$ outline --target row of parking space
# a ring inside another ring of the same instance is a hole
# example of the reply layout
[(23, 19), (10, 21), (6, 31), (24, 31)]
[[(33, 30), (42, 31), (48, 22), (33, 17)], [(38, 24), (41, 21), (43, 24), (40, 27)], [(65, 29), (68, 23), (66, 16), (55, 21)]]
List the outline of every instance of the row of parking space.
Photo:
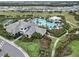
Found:
[(33, 7), (13, 7), (15, 6), (10, 7), (6, 6), (7, 7), (3, 6), (5, 7), (0, 7), (0, 11), (13, 11), (11, 10), (16, 11), (70, 11), (70, 10), (74, 11), (78, 11), (79, 10), (79, 6), (75, 6), (67, 7), (49, 7), (41, 6), (37, 7), (39, 6)]

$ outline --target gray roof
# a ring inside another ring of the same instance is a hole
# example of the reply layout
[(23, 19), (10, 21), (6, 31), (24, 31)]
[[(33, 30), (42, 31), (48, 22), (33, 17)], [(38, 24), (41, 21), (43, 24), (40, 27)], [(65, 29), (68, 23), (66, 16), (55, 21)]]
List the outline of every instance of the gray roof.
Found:
[(43, 35), (46, 33), (46, 29), (41, 28), (37, 27), (36, 28), (36, 32), (37, 32)]
[(25, 33), (27, 36), (27, 33), (30, 37), (35, 31), (36, 33), (36, 30), (32, 25), (29, 30)]
[(30, 22), (31, 21), (26, 22), (22, 20), (18, 20), (20, 21), (14, 23), (7, 26), (6, 27), (6, 31), (12, 34), (15, 34), (21, 31), (21, 28), (27, 28), (29, 30), (23, 32), (25, 33), (22, 34), (26, 35), (29, 35), (30, 36), (35, 32), (37, 32), (43, 35), (46, 33), (46, 29), (40, 28), (38, 27), (34, 24)]
[(17, 30), (19, 29), (18, 26), (19, 22), (17, 22), (12, 24), (11, 24), (7, 26), (6, 27), (6, 31), (11, 33), (14, 34), (20, 31)]

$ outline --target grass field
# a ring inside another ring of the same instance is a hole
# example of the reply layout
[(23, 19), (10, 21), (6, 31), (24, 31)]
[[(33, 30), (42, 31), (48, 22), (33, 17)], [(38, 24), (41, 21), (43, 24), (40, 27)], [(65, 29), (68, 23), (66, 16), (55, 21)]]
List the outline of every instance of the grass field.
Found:
[(61, 15), (65, 16), (66, 20), (67, 20), (75, 24), (78, 23), (74, 20), (74, 16), (69, 14), (68, 12), (58, 13), (53, 13), (43, 12), (45, 13), (41, 12), (22, 12), (24, 13), (20, 12), (12, 12), (8, 11), (10, 12), (0, 12), (0, 15), (4, 15), (16, 17), (18, 15), (22, 16), (25, 15), (31, 15), (36, 16), (40, 16), (44, 17), (57, 15)]
[(68, 45), (72, 50), (72, 54), (69, 56), (78, 57), (79, 57), (79, 40), (75, 40), (73, 41)]
[(27, 54), (28, 52), (28, 55), (32, 57), (36, 57), (39, 56), (39, 47), (38, 42), (23, 42), (19, 40), (15, 42), (17, 45), (24, 49)]
[[(71, 15), (67, 12), (59, 13), (53, 13), (43, 12), (45, 13), (41, 12), (22, 12), (24, 13), (20, 12), (12, 12), (8, 11), (10, 12), (0, 12), (0, 15), (13, 16), (14, 17), (21, 16), (22, 18), (23, 15), (33, 15), (33, 17), (40, 17), (38, 16), (43, 17), (51, 16), (60, 15), (65, 16), (66, 20), (76, 25), (77, 25), (77, 21), (75, 20), (73, 15)], [(14, 42), (19, 46), (22, 47), (26, 52), (27, 53), (31, 56), (35, 56), (35, 57), (39, 55), (39, 46), (38, 42), (24, 42), (17, 40), (19, 41)], [(78, 53), (79, 49), (79, 44), (78, 46), (79, 42), (79, 41), (75, 40), (73, 41), (69, 44), (69, 47), (71, 47), (73, 51), (72, 55), (70, 56), (79, 56), (79, 51)], [(64, 36), (60, 38), (62, 39), (60, 40), (63, 40), (67, 37)], [(76, 28), (72, 25), (70, 26), (74, 27), (69, 29), (71, 29)], [(52, 44), (51, 44), (52, 46), (54, 45)], [(59, 42), (58, 45), (60, 44)], [(26, 17), (27, 17), (28, 16), (26, 16)]]

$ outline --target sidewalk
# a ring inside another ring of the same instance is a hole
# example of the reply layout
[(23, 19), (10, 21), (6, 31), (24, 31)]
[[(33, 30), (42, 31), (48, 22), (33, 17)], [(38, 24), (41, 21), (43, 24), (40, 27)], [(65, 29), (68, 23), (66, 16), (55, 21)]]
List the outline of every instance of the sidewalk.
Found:
[(21, 36), (12, 41), (14, 42), (20, 39), (21, 38), (23, 37)]

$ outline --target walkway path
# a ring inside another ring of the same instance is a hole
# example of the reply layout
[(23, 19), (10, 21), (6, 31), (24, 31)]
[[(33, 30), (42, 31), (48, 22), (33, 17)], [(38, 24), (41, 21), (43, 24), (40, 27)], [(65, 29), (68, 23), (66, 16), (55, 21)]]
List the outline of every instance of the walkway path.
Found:
[(68, 30), (64, 35), (58, 38), (57, 39), (54, 44), (54, 46), (52, 50), (52, 55), (50, 56), (54, 57), (57, 44), (61, 39), (61, 37), (66, 36), (68, 34)]
[[(53, 38), (57, 39), (56, 40), (53, 47), (51, 56), (54, 57), (55, 53), (56, 47), (58, 43), (61, 39), (61, 37), (66, 36), (68, 33), (68, 29), (65, 34), (62, 36), (58, 38), (48, 35), (49, 37)], [(68, 21), (66, 22), (68, 23), (78, 28), (79, 28), (78, 26)]]
[(14, 42), (20, 39), (21, 38), (23, 37), (21, 36), (12, 41), (13, 42)]
[(53, 38), (56, 39), (56, 40), (53, 47), (51, 56), (54, 57), (55, 53), (55, 51), (57, 44), (61, 39), (61, 37), (62, 37), (68, 34), (68, 30), (66, 30), (66, 33), (60, 37), (59, 38), (52, 36), (49, 35), (51, 34), (47, 35), (47, 36), (53, 39)]
[(78, 28), (79, 28), (79, 26), (76, 25), (68, 21), (65, 21), (68, 23)]

